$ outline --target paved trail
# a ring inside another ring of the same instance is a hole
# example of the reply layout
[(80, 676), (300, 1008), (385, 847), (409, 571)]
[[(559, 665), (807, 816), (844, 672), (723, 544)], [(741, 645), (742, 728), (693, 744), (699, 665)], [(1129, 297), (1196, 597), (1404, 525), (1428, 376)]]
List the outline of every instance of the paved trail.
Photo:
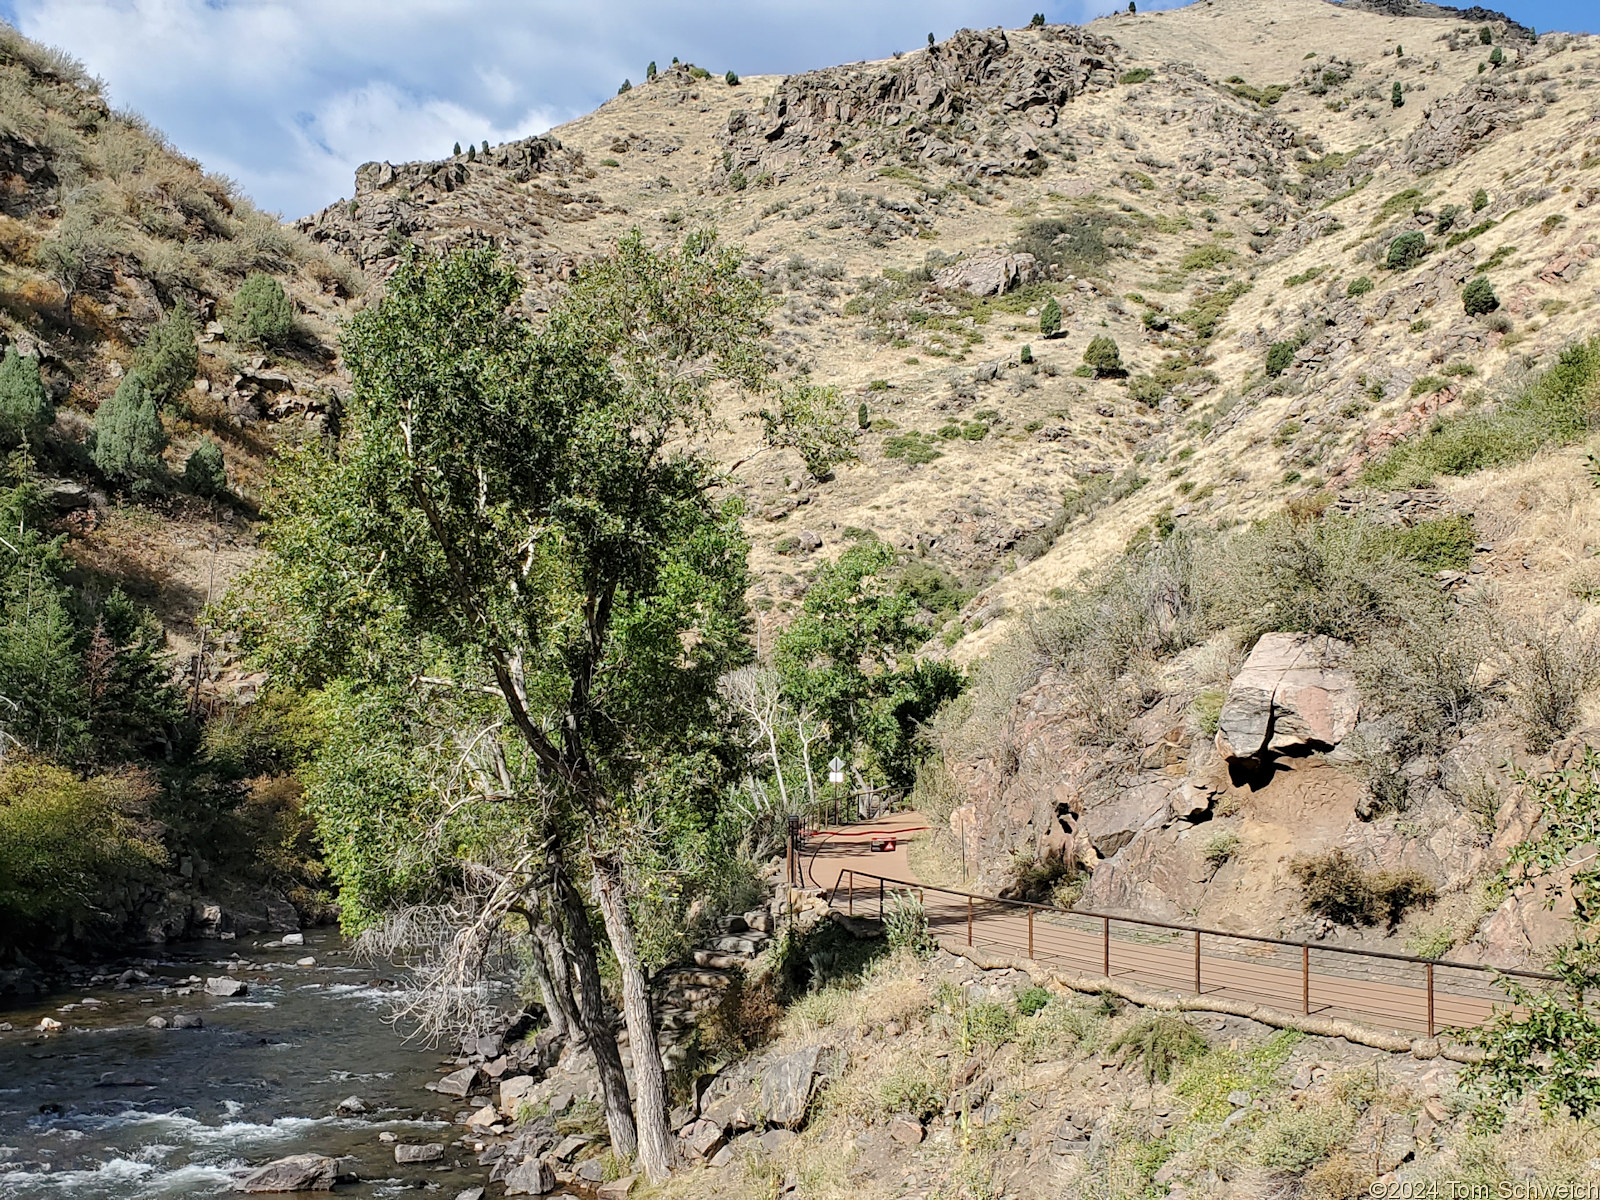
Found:
[[(1107, 975), (1141, 985), (1267, 1005), (1287, 1011), (1354, 1020), (1379, 1029), (1411, 1034), (1428, 1032), (1429, 1022), (1428, 968), (1422, 964), (1359, 958), (1319, 947), (1278, 946), (1219, 935), (1167, 931), (1050, 910), (1027, 910), (923, 887), (911, 870), (906, 842), (924, 834), (928, 822), (915, 812), (810, 831), (802, 863), (809, 883), (824, 890), (836, 908), (874, 917), (880, 914), (880, 897), (892, 897), (897, 885), (864, 876), (880, 876), (920, 893), (932, 932), (944, 942), (1035, 960), (1065, 973), (1087, 976)], [(1483, 973), (1438, 965), (1433, 968), (1432, 1024), (1435, 1031), (1481, 1023), (1506, 998)], [(871, 841), (897, 834), (894, 851), (872, 852)]]

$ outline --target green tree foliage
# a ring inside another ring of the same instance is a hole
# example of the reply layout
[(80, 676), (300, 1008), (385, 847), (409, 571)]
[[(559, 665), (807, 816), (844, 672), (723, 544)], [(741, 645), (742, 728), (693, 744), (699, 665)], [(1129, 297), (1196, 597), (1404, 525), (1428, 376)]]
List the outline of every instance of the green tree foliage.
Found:
[(198, 495), (208, 497), (220, 496), (227, 491), (227, 480), (224, 456), (221, 445), (208, 435), (202, 439), (186, 460), (183, 475), (184, 485)]
[[(653, 252), (636, 232), (583, 271), (540, 329), (520, 316), (521, 280), (491, 249), (470, 249), (436, 260), (411, 250), (388, 282), (384, 299), (349, 322), (344, 348), (353, 383), (349, 437), (336, 458), (315, 445), (289, 456), (270, 494), (267, 551), (232, 607), (248, 650), (281, 681), (360, 692), (427, 687), (488, 705), (474, 727), (446, 714), (456, 740), (412, 743), (436, 796), (444, 767), (472, 745), (481, 783), (458, 783), (468, 802), (488, 791), (515, 836), (492, 839), (511, 897), (554, 886), (577, 938), (590, 925), (568, 873), (587, 865), (621, 979), (623, 1007), (636, 1064), (658, 1061), (637, 927), (654, 889), (673, 889), (694, 872), (668, 870), (711, 843), (721, 785), (717, 679), (749, 653), (744, 635), (745, 547), (736, 504), (716, 500), (716, 464), (691, 450), (710, 423), (712, 388), (764, 384), (759, 288), (711, 234), (692, 235), (677, 252)], [(636, 1075), (637, 1139), (614, 1042), (601, 1007), (595, 954), (579, 948), (583, 1021), (601, 1062), (613, 1146), (659, 1178), (668, 1167), (664, 1077), (641, 1065)], [(349, 865), (366, 848), (347, 845), (334, 860), (357, 893), (368, 874)], [(390, 841), (372, 845), (374, 871), (391, 870)], [(411, 828), (431, 828), (426, 811), (411, 809)]]
[(1494, 46), (1490, 52), (1488, 60), (1491, 65), (1496, 68), (1500, 67), (1504, 61), (1504, 54), (1501, 46)]
[(915, 776), (916, 740), (920, 725), (961, 689), (961, 675), (946, 662), (918, 663), (909, 652), (927, 639), (927, 629), (914, 621), (919, 605), (894, 579), (898, 556), (891, 547), (874, 540), (860, 542), (818, 571), (798, 616), (779, 639), (774, 662), (791, 703), (817, 713), (827, 724), (834, 746), (841, 750), (862, 750), (870, 774), (894, 786), (909, 786)]
[(1371, 293), (1375, 285), (1369, 276), (1363, 275), (1351, 281), (1347, 286), (1347, 296), (1354, 298)]
[(1499, 306), (1499, 301), (1487, 276), (1480, 275), (1474, 277), (1463, 290), (1462, 299), (1465, 313), (1472, 316), (1483, 315), (1496, 310)]
[(0, 916), (9, 928), (28, 927), (34, 934), (64, 932), (65, 923), (91, 921), (104, 906), (107, 895), (126, 883), (152, 876), (165, 857), (162, 847), (138, 818), (148, 810), (154, 789), (147, 775), (137, 772), (83, 779), (71, 771), (31, 759), (18, 757), (0, 768)]
[(170, 671), (158, 622), (116, 590), (97, 602), (80, 599), (67, 583), (70, 566), (61, 549), (64, 538), (43, 533), (47, 512), (36, 485), (27, 481), (0, 490), (0, 517), (10, 546), (0, 562), (0, 741), (71, 764), (117, 762), (166, 741), (180, 711), (179, 699), (167, 681)]
[(276, 346), (286, 341), (294, 329), (294, 315), (292, 305), (277, 279), (263, 272), (254, 272), (245, 279), (233, 297), (227, 328), (229, 338), (234, 342)]
[(453, 146), (452, 152), (452, 156), (460, 156), (462, 152), (461, 144), (457, 141)]
[(190, 387), (198, 367), (197, 328), (187, 306), (181, 302), (154, 326), (134, 358), (134, 370), (143, 380), (158, 409), (170, 403)]
[(1025, 344), (1020, 348), (1019, 355), (1019, 362), (1023, 365), (1033, 364), (1034, 358), (1030, 344)]
[(1062, 313), (1059, 303), (1052, 295), (1046, 302), (1040, 311), (1040, 333), (1047, 338), (1053, 337), (1059, 333), (1062, 319)]
[(53, 408), (41, 378), (37, 357), (19, 355), (14, 346), (8, 346), (0, 363), (0, 443), (10, 448), (25, 442), (34, 442), (53, 419)]
[(617, 94), (621, 95), (631, 91), (633, 86), (630, 79), (625, 78), (617, 90)]
[(105, 263), (107, 256), (105, 239), (96, 213), (87, 205), (69, 206), (52, 235), (40, 243), (36, 256), (37, 263), (62, 290), (64, 315), (68, 323), (72, 323), (74, 301), (84, 282)]
[(738, 86), (740, 83), (740, 77), (731, 69), (726, 72), (724, 79), (727, 86)]
[(1390, 99), (1392, 107), (1398, 109), (1405, 104), (1402, 85), (1399, 81), (1395, 81), (1392, 86)]
[(1517, 1008), (1500, 1010), (1487, 1024), (1465, 1032), (1463, 1040), (1484, 1050), (1483, 1062), (1467, 1067), (1465, 1081), (1499, 1102), (1511, 1102), (1531, 1092), (1545, 1112), (1568, 1110), (1579, 1119), (1600, 1108), (1600, 1083), (1593, 1066), (1600, 1058), (1600, 1014), (1595, 1013), (1593, 997), (1600, 989), (1600, 872), (1593, 848), (1600, 840), (1600, 753), (1589, 747), (1581, 763), (1567, 770), (1519, 780), (1542, 813), (1532, 837), (1512, 849), (1501, 883), (1515, 888), (1542, 887), (1546, 906), (1570, 895), (1574, 913), (1572, 937), (1552, 954), (1548, 967), (1559, 979), (1558, 985), (1533, 987), (1507, 975), (1496, 980)]
[(1094, 370), (1095, 374), (1102, 377), (1117, 374), (1122, 368), (1119, 348), (1113, 339), (1105, 335), (1096, 335), (1086, 347), (1083, 357), (1083, 362)]
[(1489, 26), (1485, 25), (1478, 28), (1478, 39), (1481, 45), (1488, 45), (1492, 44), (1492, 32)]
[(93, 456), (96, 466), (108, 476), (128, 482), (158, 476), (162, 468), (161, 454), (168, 442), (154, 400), (140, 375), (134, 373), (126, 376), (110, 398), (102, 402), (95, 415)]
[(1425, 235), (1418, 231), (1409, 231), (1399, 235), (1392, 240), (1388, 249), (1386, 263), (1390, 270), (1406, 270), (1418, 264), (1426, 254), (1427, 246)]
[(1474, 193), (1471, 204), (1472, 211), (1476, 213), (1487, 207), (1489, 200), (1488, 194), (1485, 189), (1479, 188)]
[(656, 64), (653, 60), (647, 65), (646, 80), (654, 80), (658, 73)]
[(1295, 354), (1299, 347), (1298, 343), (1292, 340), (1286, 340), (1272, 343), (1268, 351), (1265, 362), (1265, 370), (1268, 377), (1274, 378), (1280, 376), (1294, 363)]
[(1041, 28), (1045, 26), (1046, 22), (1045, 14), (1041, 13), (1035, 13), (1030, 20), (1030, 27), (1035, 28)]
[(754, 413), (762, 424), (766, 445), (775, 448), (791, 448), (799, 453), (808, 471), (818, 480), (829, 479), (835, 466), (855, 458), (854, 437), (847, 425), (845, 405), (837, 389), (801, 383), (780, 389), (775, 401)]

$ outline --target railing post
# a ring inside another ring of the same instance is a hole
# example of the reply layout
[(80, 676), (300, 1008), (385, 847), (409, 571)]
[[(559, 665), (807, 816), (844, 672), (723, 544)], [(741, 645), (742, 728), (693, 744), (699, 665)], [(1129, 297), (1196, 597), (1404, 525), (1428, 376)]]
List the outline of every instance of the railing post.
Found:
[(973, 900), (970, 894), (967, 897), (967, 946), (973, 947)]
[(881, 876), (879, 879), (879, 920), (882, 921), (884, 917), (884, 895), (884, 881)]
[(851, 869), (848, 873), (850, 878), (848, 893), (848, 915), (853, 917), (854, 907), (854, 873)]
[(1434, 1001), (1434, 965), (1431, 961), (1426, 964), (1427, 1021), (1427, 1036), (1431, 1039), (1434, 1035), (1435, 1024)]
[(1027, 910), (1028, 944), (1028, 957), (1030, 961), (1034, 959), (1034, 909), (1030, 906)]
[(1201, 994), (1201, 932), (1196, 928), (1194, 938), (1194, 969), (1195, 991), (1196, 995)]
[(1102, 917), (1103, 923), (1103, 973), (1109, 980), (1110, 974), (1110, 948), (1109, 925), (1109, 917)]
[(1304, 1015), (1309, 1015), (1310, 1011), (1309, 1000), (1310, 993), (1309, 944), (1302, 944), (1302, 1007)]

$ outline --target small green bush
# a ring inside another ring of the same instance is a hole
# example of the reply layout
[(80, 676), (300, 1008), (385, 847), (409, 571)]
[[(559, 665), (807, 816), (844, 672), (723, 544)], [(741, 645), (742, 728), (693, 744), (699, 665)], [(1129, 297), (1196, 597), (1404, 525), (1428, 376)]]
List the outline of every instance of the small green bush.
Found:
[(1351, 281), (1346, 288), (1347, 296), (1352, 298), (1366, 295), (1374, 290), (1374, 284), (1370, 277), (1363, 275)]
[(1491, 49), (1488, 60), (1491, 65), (1496, 68), (1500, 67), (1504, 61), (1504, 54), (1501, 46), (1496, 46)]
[(158, 474), (162, 466), (161, 455), (167, 444), (167, 439), (154, 401), (140, 376), (136, 373), (126, 376), (112, 397), (102, 402), (95, 415), (93, 456), (96, 466), (108, 476), (128, 480), (148, 478)]
[(1041, 1011), (1048, 1006), (1052, 998), (1052, 993), (1046, 988), (1034, 985), (1024, 989), (1016, 994), (1016, 1003), (1018, 1012), (1024, 1016), (1031, 1016)]
[(1478, 39), (1481, 45), (1488, 45), (1492, 44), (1492, 31), (1489, 26), (1485, 25), (1478, 28)]
[(135, 357), (134, 369), (143, 379), (158, 408), (163, 407), (187, 390), (192, 383), (198, 366), (197, 328), (187, 306), (181, 302), (154, 326)]
[(1008, 1005), (997, 1001), (981, 1001), (967, 1006), (961, 1013), (959, 1037), (963, 1052), (969, 1054), (980, 1049), (991, 1049), (1002, 1045), (1016, 1033), (1017, 1015)]
[(227, 492), (227, 481), (224, 457), (220, 445), (211, 437), (204, 437), (185, 461), (183, 476), (184, 485), (196, 494), (207, 497), (219, 496)]
[(1418, 231), (1409, 231), (1394, 238), (1389, 247), (1386, 262), (1390, 270), (1407, 270), (1419, 263), (1426, 254), (1427, 246), (1425, 235)]
[(931, 436), (915, 431), (909, 431), (904, 434), (890, 436), (885, 438), (882, 447), (885, 457), (902, 461), (915, 465), (928, 463), (942, 456), (942, 452)]
[(280, 345), (293, 332), (294, 320), (293, 307), (277, 279), (263, 272), (254, 272), (246, 278), (234, 295), (227, 325), (228, 335), (231, 341), (269, 346)]
[(1033, 352), (1030, 344), (1025, 344), (1020, 348), (1019, 357), (1019, 362), (1024, 365), (1031, 364), (1034, 360)]
[(1126, 86), (1134, 85), (1145, 82), (1154, 77), (1155, 71), (1149, 68), (1135, 68), (1124, 72), (1119, 77), (1119, 83)]
[(1464, 310), (1468, 316), (1485, 315), (1499, 308), (1499, 300), (1487, 276), (1477, 275), (1463, 288), (1462, 297)]
[(1391, 930), (1410, 907), (1430, 903), (1438, 894), (1432, 882), (1415, 869), (1368, 871), (1359, 866), (1340, 847), (1321, 854), (1297, 857), (1290, 862), (1290, 871), (1303, 886), (1306, 910), (1341, 924), (1385, 925)]
[(1393, 83), (1390, 100), (1392, 107), (1397, 109), (1404, 106), (1404, 98), (1402, 85), (1398, 80)]
[(1084, 364), (1092, 369), (1096, 375), (1101, 377), (1113, 375), (1121, 371), (1122, 367), (1119, 348), (1113, 339), (1105, 335), (1096, 335), (1089, 343), (1084, 352), (1083, 359)]
[(724, 80), (727, 86), (737, 86), (741, 83), (740, 78), (734, 71), (730, 69), (725, 73)]
[(1479, 188), (1474, 193), (1471, 204), (1471, 208), (1473, 213), (1479, 212), (1487, 206), (1489, 202), (1489, 197), (1485, 189)]
[(896, 894), (886, 903), (882, 921), (885, 939), (891, 949), (905, 951), (919, 957), (931, 955), (938, 947), (929, 930), (925, 908), (915, 896), (906, 891)]
[(1231, 859), (1238, 849), (1241, 841), (1236, 834), (1225, 833), (1214, 836), (1207, 840), (1203, 848), (1203, 855), (1206, 861), (1214, 867), (1219, 866)]
[(1181, 1018), (1166, 1014), (1143, 1017), (1118, 1036), (1106, 1049), (1106, 1055), (1120, 1054), (1124, 1063), (1130, 1058), (1141, 1063), (1146, 1082), (1169, 1082), (1175, 1068), (1200, 1058), (1209, 1050), (1209, 1045), (1201, 1034)]
[(1209, 270), (1232, 262), (1238, 256), (1232, 249), (1215, 242), (1209, 242), (1196, 247), (1187, 252), (1180, 261), (1179, 267), (1185, 271)]
[(53, 420), (53, 409), (41, 377), (37, 357), (19, 355), (14, 346), (8, 346), (0, 363), (0, 444), (10, 447), (25, 442), (33, 442)]
[(1056, 299), (1052, 295), (1046, 302), (1040, 311), (1039, 328), (1041, 335), (1047, 338), (1052, 337), (1059, 333), (1062, 319), (1062, 311)]
[(1472, 517), (1464, 513), (1422, 522), (1394, 532), (1391, 542), (1396, 553), (1432, 573), (1444, 570), (1465, 570), (1472, 562), (1476, 537)]
[(1288, 340), (1273, 343), (1269, 348), (1265, 364), (1266, 375), (1273, 378), (1280, 376), (1294, 363), (1296, 351), (1300, 347), (1296, 341)]

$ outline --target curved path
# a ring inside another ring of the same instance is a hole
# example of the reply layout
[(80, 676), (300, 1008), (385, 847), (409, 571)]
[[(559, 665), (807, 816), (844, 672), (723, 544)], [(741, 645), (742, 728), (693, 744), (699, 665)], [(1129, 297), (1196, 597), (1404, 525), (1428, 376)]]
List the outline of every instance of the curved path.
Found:
[[(931, 930), (941, 941), (1020, 959), (1029, 958), (1065, 974), (1111, 977), (1145, 986), (1270, 1006), (1285, 1011), (1353, 1020), (1378, 1029), (1411, 1035), (1479, 1024), (1508, 1002), (1487, 973), (1462, 968), (1342, 954), (1324, 946), (1288, 946), (1217, 934), (1167, 930), (1111, 918), (1014, 905), (921, 884), (911, 870), (906, 842), (924, 833), (928, 822), (915, 812), (890, 814), (878, 820), (809, 830), (801, 863), (809, 885), (822, 889), (833, 906), (862, 916), (879, 917), (882, 903), (901, 889), (921, 896)], [(873, 852), (871, 842), (895, 834), (895, 850)]]

